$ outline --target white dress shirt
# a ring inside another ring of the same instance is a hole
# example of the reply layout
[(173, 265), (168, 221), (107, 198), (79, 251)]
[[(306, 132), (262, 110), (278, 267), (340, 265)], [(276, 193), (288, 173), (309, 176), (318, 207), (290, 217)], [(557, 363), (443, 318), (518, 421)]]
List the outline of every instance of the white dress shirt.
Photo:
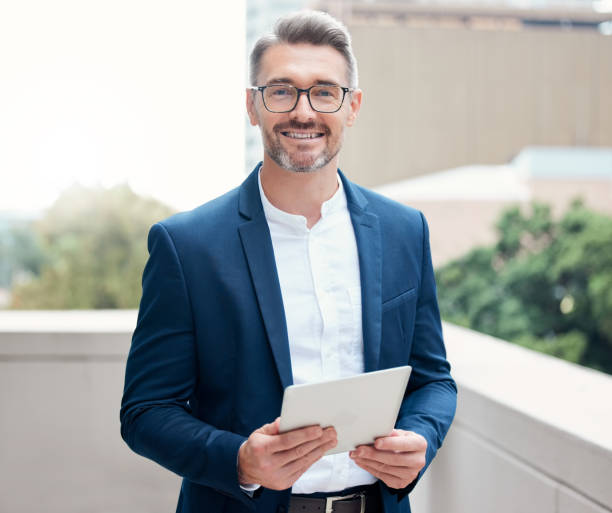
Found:
[[(271, 236), (286, 318), (294, 384), (309, 383), (355, 375), (364, 372), (360, 275), (357, 246), (342, 182), (338, 176), (339, 187), (333, 197), (322, 204), (320, 220), (309, 230), (305, 217), (287, 213), (273, 206), (266, 197), (259, 178), (260, 196)], [(377, 479), (356, 465), (346, 453), (324, 457), (309, 468), (293, 485), (292, 493), (334, 492), (350, 487), (374, 483)]]

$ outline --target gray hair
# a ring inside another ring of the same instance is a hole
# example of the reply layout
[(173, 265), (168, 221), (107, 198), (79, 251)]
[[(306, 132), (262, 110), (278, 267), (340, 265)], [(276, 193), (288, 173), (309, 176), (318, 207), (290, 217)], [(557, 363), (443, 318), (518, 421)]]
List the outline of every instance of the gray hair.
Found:
[(351, 39), (347, 29), (342, 23), (326, 13), (318, 11), (301, 11), (280, 18), (276, 23), (272, 33), (260, 37), (255, 44), (250, 55), (250, 80), (252, 86), (256, 86), (257, 78), (260, 71), (262, 56), (268, 48), (278, 44), (296, 44), (305, 43), (320, 46), (330, 46), (338, 51), (343, 56), (347, 63), (349, 87), (356, 88), (358, 84), (357, 64), (351, 46)]

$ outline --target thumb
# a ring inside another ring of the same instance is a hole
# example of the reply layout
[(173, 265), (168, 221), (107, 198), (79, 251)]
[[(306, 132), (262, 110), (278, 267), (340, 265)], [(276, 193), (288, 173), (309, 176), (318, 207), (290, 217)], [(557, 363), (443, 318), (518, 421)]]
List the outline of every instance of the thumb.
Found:
[(275, 435), (279, 434), (279, 427), (280, 417), (277, 417), (274, 422), (266, 424), (257, 430), (259, 432), (266, 435)]

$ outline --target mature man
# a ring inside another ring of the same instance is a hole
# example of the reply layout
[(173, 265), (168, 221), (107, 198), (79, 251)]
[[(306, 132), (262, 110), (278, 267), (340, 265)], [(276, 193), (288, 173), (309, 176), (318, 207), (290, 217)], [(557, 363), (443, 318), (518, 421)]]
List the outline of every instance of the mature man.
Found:
[[(150, 257), (143, 276), (143, 296), (128, 362), (121, 413), (122, 435), (132, 449), (184, 477), (177, 512), (301, 511), (409, 512), (407, 496), (439, 448), (455, 413), (456, 389), (445, 357), (425, 220), (419, 212), (393, 202), (351, 183), (338, 170), (338, 156), (346, 129), (355, 123), (363, 94), (357, 87), (357, 70), (346, 29), (329, 15), (304, 11), (278, 21), (274, 34), (259, 39), (251, 55), (251, 87), (247, 92), (247, 110), (252, 124), (260, 127), (265, 149), (264, 159), (239, 188), (196, 209), (155, 224), (149, 235)], [(314, 382), (407, 364), (414, 366), (394, 431), (374, 444), (344, 454), (322, 456), (337, 443), (334, 427), (312, 426), (280, 434), (278, 421), (284, 388), (293, 383)]]

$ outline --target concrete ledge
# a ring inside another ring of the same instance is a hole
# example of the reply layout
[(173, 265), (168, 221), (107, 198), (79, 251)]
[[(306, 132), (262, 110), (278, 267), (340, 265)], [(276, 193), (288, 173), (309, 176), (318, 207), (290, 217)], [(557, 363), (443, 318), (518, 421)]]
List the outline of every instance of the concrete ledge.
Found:
[(0, 311), (0, 452), (3, 464), (0, 468), (0, 512), (33, 513), (43, 510), (48, 513), (127, 513), (135, 511), (162, 513), (175, 510), (181, 480), (167, 470), (131, 452), (120, 436), (119, 415), (126, 359), (136, 318), (136, 311)]
[(612, 376), (556, 358), (529, 350), (505, 341), (450, 324), (444, 322), (444, 331), (449, 359), (453, 365), (453, 376), (465, 387), (478, 392), (483, 396), (545, 423), (558, 427), (612, 451)]
[(0, 310), (0, 335), (17, 332), (38, 333), (131, 333), (136, 325), (137, 310)]
[(546, 479), (567, 490), (567, 497), (573, 494), (595, 507), (602, 507), (612, 511), (612, 399), (612, 376), (588, 369), (456, 326), (445, 324), (444, 330), (449, 360), (453, 366), (453, 374), (459, 386), (459, 400), (455, 426), (497, 448), (508, 458), (516, 459)]
[[(443, 324), (448, 354), (459, 389), (458, 411), (455, 422), (440, 453), (413, 494), (413, 510), (423, 513), (530, 513), (612, 513), (612, 377), (553, 358), (460, 327)], [(131, 453), (119, 437), (118, 412), (126, 358), (136, 318), (136, 311), (72, 311), (50, 312), (0, 311), (0, 407), (5, 414), (0, 422), (0, 452), (8, 463), (0, 471), (0, 481), (6, 487), (0, 495), (0, 511), (36, 512), (44, 499), (46, 511), (67, 513), (147, 510), (153, 513), (171, 510), (176, 504), (178, 479), (160, 467)], [(28, 494), (33, 484), (40, 496)], [(90, 490), (98, 490), (94, 502)]]
[(96, 311), (76, 310), (74, 311), (0, 311), (0, 361), (33, 361), (82, 360), (124, 360), (129, 350), (132, 333), (136, 324), (137, 310), (102, 310)]

